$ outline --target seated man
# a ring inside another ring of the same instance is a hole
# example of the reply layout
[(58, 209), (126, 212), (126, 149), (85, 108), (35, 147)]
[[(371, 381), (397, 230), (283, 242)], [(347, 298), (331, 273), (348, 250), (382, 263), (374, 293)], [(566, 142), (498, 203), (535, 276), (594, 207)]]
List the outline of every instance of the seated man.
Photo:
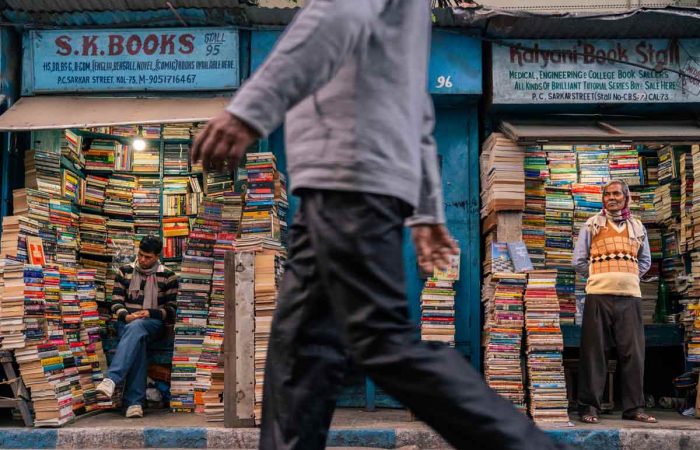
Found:
[(112, 312), (117, 319), (117, 327), (119, 343), (107, 375), (96, 388), (98, 395), (111, 398), (114, 392), (115, 385), (125, 381), (124, 402), (127, 408), (126, 418), (143, 418), (142, 404), (145, 399), (147, 378), (147, 361), (146, 354), (148, 342), (155, 340), (162, 336), (165, 323), (173, 323), (175, 319), (178, 282), (176, 274), (162, 265), (159, 260), (163, 244), (159, 238), (149, 235), (140, 242), (137, 260), (131, 264), (121, 267), (116, 276), (112, 299)]

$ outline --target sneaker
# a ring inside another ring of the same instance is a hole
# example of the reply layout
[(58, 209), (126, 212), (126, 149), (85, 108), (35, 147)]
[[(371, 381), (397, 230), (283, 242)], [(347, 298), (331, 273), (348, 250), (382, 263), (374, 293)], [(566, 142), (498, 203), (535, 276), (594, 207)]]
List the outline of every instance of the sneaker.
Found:
[(115, 389), (115, 384), (112, 380), (108, 378), (104, 378), (98, 385), (95, 389), (99, 395), (111, 399)]
[(128, 407), (126, 413), (126, 418), (142, 418), (143, 416), (143, 410), (141, 405), (136, 404)]

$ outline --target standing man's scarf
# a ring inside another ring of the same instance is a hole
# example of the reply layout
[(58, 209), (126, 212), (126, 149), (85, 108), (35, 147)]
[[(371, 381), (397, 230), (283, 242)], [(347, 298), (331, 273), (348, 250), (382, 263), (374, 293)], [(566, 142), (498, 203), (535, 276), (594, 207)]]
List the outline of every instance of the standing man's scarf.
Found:
[(142, 269), (136, 260), (132, 265), (134, 269), (133, 275), (129, 287), (129, 294), (132, 299), (136, 299), (140, 296), (142, 282), (144, 278), (146, 281), (143, 291), (144, 295), (143, 309), (158, 309), (158, 286), (156, 274), (162, 267), (159, 260), (149, 269)]
[(641, 243), (645, 238), (645, 233), (644, 228), (640, 221), (632, 217), (629, 207), (631, 197), (629, 193), (625, 200), (625, 204), (621, 210), (617, 212), (610, 212), (606, 210), (604, 205), (601, 212), (592, 217), (588, 222), (589, 231), (592, 236), (596, 236), (601, 229), (607, 227), (607, 221), (610, 220), (619, 226), (622, 222), (626, 222), (630, 240), (636, 240)]

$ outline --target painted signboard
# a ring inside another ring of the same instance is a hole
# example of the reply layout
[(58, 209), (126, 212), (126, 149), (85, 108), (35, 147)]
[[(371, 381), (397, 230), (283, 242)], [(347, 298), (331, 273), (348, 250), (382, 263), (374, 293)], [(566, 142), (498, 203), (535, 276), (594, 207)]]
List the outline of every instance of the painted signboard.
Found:
[(164, 29), (62, 30), (33, 30), (28, 32), (25, 41), (25, 67), (24, 80), (33, 93), (50, 92), (105, 91), (191, 91), (232, 89), (239, 86), (239, 42), (237, 29), (228, 28), (186, 28)]
[(700, 101), (700, 40), (625, 39), (621, 40), (510, 40), (493, 44), (492, 84), (494, 104), (567, 103), (683, 103)]

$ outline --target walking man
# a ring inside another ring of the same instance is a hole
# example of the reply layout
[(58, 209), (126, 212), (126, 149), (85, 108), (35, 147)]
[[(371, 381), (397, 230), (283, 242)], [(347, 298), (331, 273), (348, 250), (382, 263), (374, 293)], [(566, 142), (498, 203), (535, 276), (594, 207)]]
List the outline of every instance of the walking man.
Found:
[(629, 208), (630, 194), (627, 184), (621, 180), (614, 180), (607, 183), (603, 190), (603, 211), (589, 219), (581, 229), (574, 252), (573, 263), (575, 269), (581, 276), (588, 277), (581, 338), (578, 401), (581, 421), (585, 423), (597, 423), (607, 376), (607, 363), (606, 350), (613, 346), (617, 347), (618, 365), (621, 373), (623, 418), (653, 424), (657, 420), (644, 412), (643, 386), (645, 341), (641, 310), (640, 278), (648, 271), (651, 261), (647, 232), (642, 223), (632, 216)]
[(123, 399), (126, 407), (126, 418), (143, 418), (143, 405), (146, 395), (147, 371), (147, 344), (163, 335), (164, 323), (173, 323), (175, 319), (178, 282), (176, 274), (162, 265), (159, 259), (162, 248), (162, 241), (157, 237), (150, 235), (141, 240), (136, 261), (121, 268), (116, 276), (112, 299), (112, 311), (117, 320), (116, 324), (119, 340), (118, 346), (107, 375), (95, 389), (103, 397), (112, 398), (116, 384), (126, 383)]
[(442, 267), (457, 249), (446, 228), (435, 144), (432, 137), (433, 107), (425, 88), (431, 26), (429, 1), (375, 0), (311, 0), (297, 16), (262, 67), (239, 90), (225, 112), (212, 119), (194, 144), (192, 159), (212, 168), (226, 160), (235, 168), (250, 143), (278, 128), (287, 112), (285, 129), (288, 170), (293, 191), (302, 201), (293, 221), (288, 261), (272, 326), (265, 378), (261, 441), (261, 449), (324, 449), (336, 400), (349, 358), (363, 368), (379, 386), (406, 405), (457, 448), (504, 449), (552, 449), (555, 445), (532, 422), (486, 386), (481, 377), (456, 350), (420, 342), (408, 313), (402, 255), (403, 224), (410, 224), (420, 266), (431, 273), (435, 264)]

